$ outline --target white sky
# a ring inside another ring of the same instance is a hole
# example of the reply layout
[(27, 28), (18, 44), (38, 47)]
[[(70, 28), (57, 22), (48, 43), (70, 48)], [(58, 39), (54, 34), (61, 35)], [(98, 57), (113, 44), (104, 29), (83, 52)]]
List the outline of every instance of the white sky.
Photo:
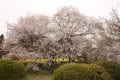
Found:
[(6, 32), (6, 22), (11, 22), (9, 23), (13, 22), (12, 23), (16, 21), (17, 21), (20, 16), (25, 16), (28, 14), (26, 13), (33, 14), (41, 14), (50, 15), (50, 16), (54, 14), (58, 9), (64, 6), (72, 6), (78, 8), (80, 12), (86, 15), (93, 16), (97, 18), (97, 17), (102, 16), (107, 16), (113, 7), (115, 7), (119, 4), (116, 3), (120, 2), (119, 0), (0, 0), (0, 34)]

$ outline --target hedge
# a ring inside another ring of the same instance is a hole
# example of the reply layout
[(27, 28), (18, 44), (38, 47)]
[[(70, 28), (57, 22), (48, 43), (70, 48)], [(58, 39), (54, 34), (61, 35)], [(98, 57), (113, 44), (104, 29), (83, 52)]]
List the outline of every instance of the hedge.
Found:
[(53, 78), (53, 80), (112, 80), (110, 77), (110, 76), (103, 67), (99, 66), (95, 64), (67, 64), (65, 65), (64, 65), (60, 67), (56, 70), (55, 70)]
[(7, 60), (0, 60), (0, 80), (22, 80), (25, 76), (25, 69), (23, 64), (15, 61)]

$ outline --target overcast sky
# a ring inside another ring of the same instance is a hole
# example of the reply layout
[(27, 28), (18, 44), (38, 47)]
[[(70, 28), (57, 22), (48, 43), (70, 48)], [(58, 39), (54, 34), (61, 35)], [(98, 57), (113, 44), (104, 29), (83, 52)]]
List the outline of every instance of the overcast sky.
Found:
[(51, 16), (60, 8), (64, 6), (72, 6), (78, 8), (80, 12), (84, 14), (89, 16), (93, 16), (97, 18), (100, 16), (107, 16), (113, 7), (116, 7), (120, 1), (118, 0), (0, 0), (0, 34), (6, 32), (6, 22), (8, 22), (12, 23), (17, 21), (20, 16), (25, 16), (29, 13), (30, 14), (43, 14)]

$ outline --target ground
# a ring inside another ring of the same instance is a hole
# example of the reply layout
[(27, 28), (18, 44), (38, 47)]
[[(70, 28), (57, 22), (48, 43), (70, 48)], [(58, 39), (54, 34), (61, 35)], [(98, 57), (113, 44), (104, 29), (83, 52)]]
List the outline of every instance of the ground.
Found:
[(41, 73), (28, 73), (26, 74), (26, 78), (23, 80), (51, 80), (52, 76), (52, 73), (48, 72), (43, 72)]

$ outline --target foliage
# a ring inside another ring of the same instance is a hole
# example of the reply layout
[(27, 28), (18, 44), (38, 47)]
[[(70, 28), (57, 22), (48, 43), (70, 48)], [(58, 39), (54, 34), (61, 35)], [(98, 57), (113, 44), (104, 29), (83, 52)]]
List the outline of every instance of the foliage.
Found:
[[(119, 57), (120, 49), (120, 16), (119, 11), (120, 5), (118, 8), (117, 6), (114, 10), (113, 8), (109, 17), (105, 19), (105, 24), (107, 24), (106, 27), (106, 33), (104, 35), (104, 39), (103, 37), (104, 41), (104, 43), (103, 42), (103, 41), (101, 41), (103, 44), (101, 44), (102, 46), (100, 47), (106, 49), (106, 52), (100, 52), (103, 53), (110, 54), (109, 57), (111, 59), (116, 62), (120, 62), (120, 55)], [(100, 50), (103, 51), (105, 50)]]
[(2, 33), (0, 36), (0, 48), (2, 46), (4, 39), (4, 35)]
[(108, 73), (109, 71), (110, 76), (114, 79), (112, 80), (120, 80), (120, 64), (116, 63), (117, 62), (107, 61), (102, 60), (100, 61), (93, 62), (105, 68)]
[(66, 58), (61, 59), (63, 58), (57, 58), (52, 61), (59, 62), (69, 62), (69, 60), (70, 59)]
[(6, 54), (6, 52), (3, 48), (4, 36), (2, 33), (0, 36), (0, 58), (2, 58), (2, 56)]
[(48, 16), (40, 15), (34, 15), (32, 16), (21, 17), (18, 21), (17, 24), (10, 24), (6, 25), (8, 26), (8, 32), (6, 41), (7, 41), (8, 48), (11, 46), (9, 45), (15, 44), (13, 47), (19, 46), (20, 48), (20, 46), (29, 51), (37, 51), (35, 50), (39, 51), (40, 46), (41, 48), (42, 40), (43, 42), (46, 37), (47, 31), (48, 33), (47, 28), (47, 26), (49, 22), (49, 18)]
[(110, 76), (109, 75), (105, 70), (103, 67), (98, 66), (94, 64), (68, 64), (64, 65), (60, 67), (56, 70), (55, 69), (54, 76), (54, 80), (111, 80)]
[(26, 70), (29, 71), (39, 71), (39, 69), (38, 64), (36, 64), (31, 62), (26, 65)]
[(38, 66), (39, 62), (34, 60), (27, 59), (27, 60), (22, 61), (22, 62), (24, 65), (26, 69), (26, 71), (36, 71), (34, 72), (39, 71), (39, 67)]
[(0, 80), (20, 80), (25, 77), (25, 70), (24, 65), (18, 62), (9, 60), (0, 60)]
[[(87, 63), (91, 60), (101, 59), (99, 58), (111, 59), (115, 61), (120, 61), (119, 56), (118, 56), (120, 52), (120, 38), (119, 40), (120, 34), (120, 18), (119, 14), (115, 11), (113, 11), (112, 17), (107, 20), (107, 23), (100, 19), (97, 19), (93, 17), (82, 14), (75, 8), (71, 6), (66, 6), (57, 11), (49, 20), (49, 16), (39, 15), (29, 15), (25, 17), (20, 18), (17, 22), (12, 24), (8, 24), (8, 31), (7, 38), (5, 42), (6, 48), (8, 51), (13, 52), (24, 53), (23, 56), (27, 58), (25, 59), (42, 59), (47, 57), (48, 61), (52, 61), (56, 58), (62, 58), (64, 57), (69, 58), (69, 62), (73, 60), (74, 61), (77, 59), (83, 58), (83, 61)], [(36, 53), (34, 54), (27, 54), (26, 56), (26, 53)]]
[[(64, 59), (58, 58), (57, 60), (51, 61), (50, 62), (46, 59), (36, 60), (32, 60), (28, 59), (21, 62), (25, 65), (27, 71), (34, 71), (32, 72), (37, 71), (42, 71), (40, 70), (47, 71), (45, 70), (50, 71), (52, 72), (60, 66), (64, 64), (68, 63), (68, 59), (67, 58), (63, 60)], [(56, 62), (55, 63), (55, 61), (56, 61)]]
[(0, 58), (3, 58), (1, 57), (7, 54), (7, 52), (2, 49), (0, 49)]
[(4, 59), (15, 60), (19, 61), (23, 60), (23, 57), (17, 53), (8, 53), (4, 58), (3, 56)]

